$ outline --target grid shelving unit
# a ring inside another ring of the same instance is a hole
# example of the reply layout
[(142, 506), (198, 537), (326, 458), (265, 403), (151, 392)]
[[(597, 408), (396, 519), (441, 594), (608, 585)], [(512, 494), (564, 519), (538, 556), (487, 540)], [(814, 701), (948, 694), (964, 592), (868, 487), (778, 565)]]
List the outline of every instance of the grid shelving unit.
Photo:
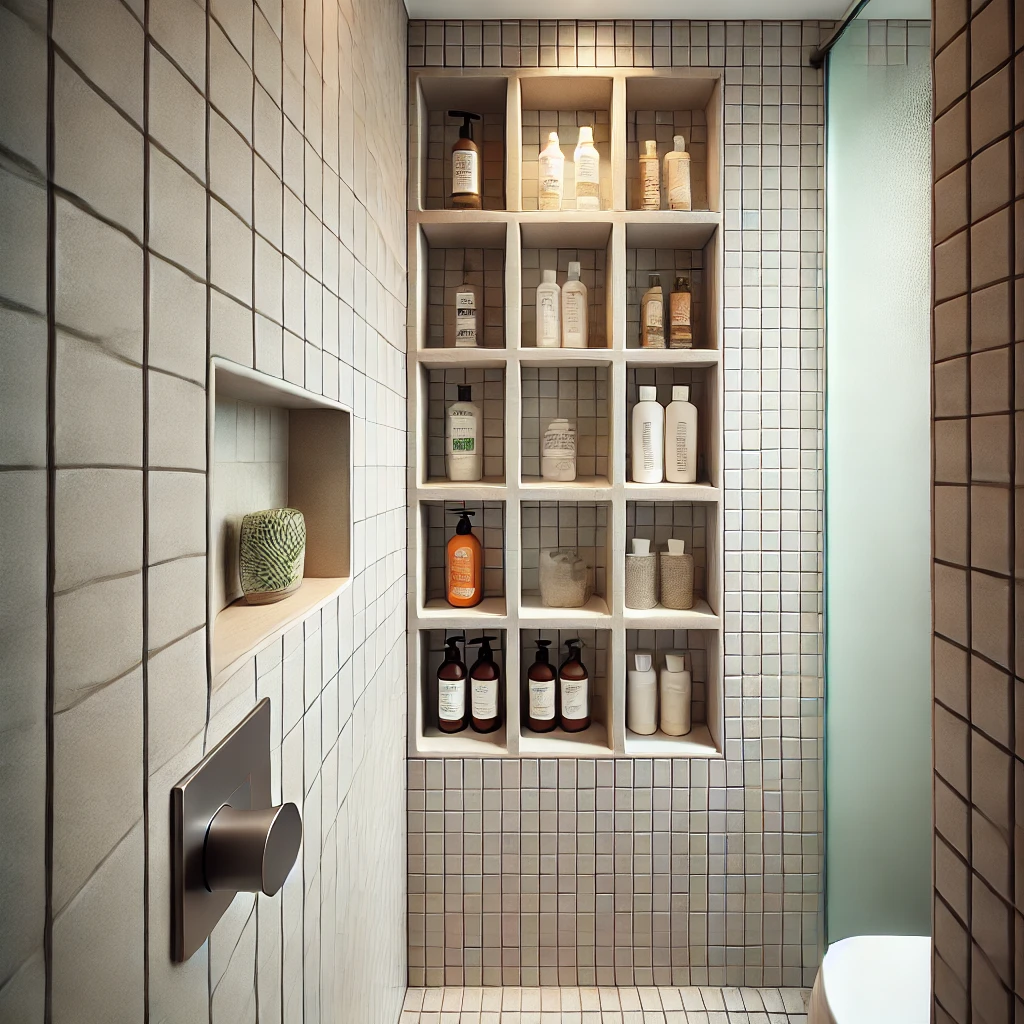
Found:
[[(713, 69), (429, 69), (410, 74), (410, 119), (408, 356), (409, 636), (409, 754), (421, 757), (719, 757), (723, 742), (722, 561), (722, 325), (722, 82)], [(634, 484), (628, 478), (628, 417), (637, 383), (655, 383), (661, 392), (685, 381), (699, 393), (701, 471), (698, 484)], [(446, 629), (499, 635), (503, 673), (504, 727), (490, 735), (439, 733), (431, 689)], [(588, 642), (582, 654), (593, 679), (592, 726), (583, 734), (534, 734), (523, 726), (519, 707), (534, 640), (540, 635), (558, 641), (578, 634)], [(691, 610), (624, 608), (625, 545), (650, 522), (659, 541), (666, 522), (700, 523), (699, 593)], [(626, 729), (626, 656), (638, 649), (696, 651), (694, 728), (686, 737), (636, 737)], [(536, 591), (537, 510), (557, 510), (559, 540), (575, 509), (600, 509), (595, 596), (585, 608), (543, 608)], [(579, 124), (596, 124), (603, 161), (601, 211), (536, 211), (536, 142), (557, 129), (569, 169)], [(531, 292), (540, 268), (563, 269), (568, 259), (579, 259), (590, 276), (591, 328), (588, 350), (538, 349), (533, 342)], [(437, 509), (460, 503), (493, 511), (485, 547), (488, 576), (483, 604), (471, 609), (451, 609), (437, 591), (438, 560), (455, 525), (439, 535)], [(650, 351), (636, 347), (635, 306), (643, 272), (669, 274), (678, 269), (693, 270), (696, 342), (694, 349)], [(684, 133), (693, 156), (694, 211), (634, 210), (637, 140), (653, 129), (663, 154), (665, 133)], [(472, 483), (449, 482), (438, 474), (437, 433), (452, 384), (474, 381), (474, 400), (484, 406), (486, 479)], [(484, 113), (485, 209), (478, 211), (445, 210), (449, 153), (459, 122), (444, 116), (449, 106)], [(451, 283), (445, 269), (481, 271), (490, 329), (480, 348), (451, 349), (439, 329)], [(545, 482), (537, 475), (536, 440), (554, 414), (578, 419), (581, 476), (572, 483)], [(500, 414), (489, 415), (484, 389), (504, 388)], [(502, 321), (494, 323), (494, 296), (503, 301)]]

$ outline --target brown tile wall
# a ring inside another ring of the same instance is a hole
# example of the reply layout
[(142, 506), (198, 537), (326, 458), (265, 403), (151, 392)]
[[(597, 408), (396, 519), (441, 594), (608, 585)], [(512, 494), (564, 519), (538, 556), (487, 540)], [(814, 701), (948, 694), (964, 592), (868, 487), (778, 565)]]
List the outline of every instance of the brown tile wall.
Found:
[(1018, 0), (935, 0), (933, 7), (934, 79), (934, 471), (935, 1021), (991, 1024), (1024, 1019), (1024, 765), (1024, 665), (1021, 620), (1024, 610), (1024, 478), (1024, 351), (1024, 7)]
[[(0, 1022), (39, 1024), (352, 1021), (394, 1024), (405, 990), (404, 808), (405, 446), (405, 11), (397, 0), (0, 0), (0, 693)], [(353, 418), (353, 581), (340, 596), (264, 648), (222, 685), (212, 686), (207, 669), (207, 367), (216, 354), (347, 404)], [(302, 859), (277, 897), (239, 895), (206, 944), (183, 966), (170, 963), (169, 790), (263, 696), (272, 697), (273, 794), (299, 803), (305, 824)]]

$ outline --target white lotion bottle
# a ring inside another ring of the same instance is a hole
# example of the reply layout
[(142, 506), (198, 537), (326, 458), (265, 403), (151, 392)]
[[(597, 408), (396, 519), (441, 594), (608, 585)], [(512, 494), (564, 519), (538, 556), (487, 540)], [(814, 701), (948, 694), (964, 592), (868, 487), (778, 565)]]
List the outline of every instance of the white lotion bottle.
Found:
[(627, 730), (640, 735), (652, 735), (657, 731), (658, 723), (657, 709), (658, 695), (657, 675), (652, 666), (652, 654), (636, 652), (634, 656), (634, 667), (627, 671)]
[(448, 479), (452, 481), (479, 481), (482, 476), (482, 418), (480, 408), (472, 402), (471, 386), (467, 385), (458, 385), (458, 400), (448, 408), (446, 418), (446, 467)]
[(580, 262), (573, 261), (568, 264), (568, 279), (561, 289), (562, 347), (567, 348), (584, 349), (588, 347), (588, 321), (587, 288), (580, 279)]
[(576, 209), (584, 211), (599, 211), (601, 207), (600, 190), (600, 157), (593, 141), (593, 130), (591, 126), (584, 126), (579, 128), (579, 139), (574, 154), (575, 186)]
[(697, 478), (697, 409), (689, 400), (689, 385), (675, 385), (672, 394), (673, 399), (666, 410), (665, 476), (668, 481), (674, 483), (695, 483)]
[(536, 345), (540, 348), (558, 348), (560, 344), (560, 301), (561, 291), (556, 282), (556, 271), (545, 269), (542, 273), (542, 283), (537, 287), (536, 300)]
[(661, 209), (660, 168), (656, 140), (647, 140), (644, 144), (645, 150), (639, 157), (640, 169), (641, 209), (645, 211), (655, 211)]
[(689, 211), (692, 204), (690, 155), (685, 149), (685, 140), (683, 135), (675, 135), (673, 142), (673, 150), (665, 155), (665, 179), (669, 209)]
[(660, 688), (661, 708), (660, 725), (661, 731), (670, 736), (683, 736), (691, 731), (691, 722), (692, 677), (685, 664), (685, 655), (678, 653), (667, 653), (665, 657), (666, 664), (661, 673)]
[(543, 211), (559, 211), (561, 207), (564, 171), (564, 156), (560, 148), (558, 134), (552, 131), (548, 136), (548, 142), (539, 155), (539, 187), (538, 210)]
[(632, 417), (631, 460), (633, 482), (648, 484), (659, 483), (663, 481), (664, 470), (665, 410), (657, 401), (657, 391), (655, 386), (640, 386), (639, 391), (639, 400), (633, 408)]

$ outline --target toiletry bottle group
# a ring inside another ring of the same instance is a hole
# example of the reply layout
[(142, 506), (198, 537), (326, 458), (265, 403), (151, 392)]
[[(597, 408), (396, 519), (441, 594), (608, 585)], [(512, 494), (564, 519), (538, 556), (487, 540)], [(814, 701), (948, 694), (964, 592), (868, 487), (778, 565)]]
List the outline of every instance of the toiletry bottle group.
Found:
[(665, 655), (665, 665), (660, 674), (660, 683), (653, 664), (653, 656), (646, 652), (636, 652), (633, 656), (633, 663), (627, 672), (627, 730), (639, 735), (653, 735), (659, 729), (668, 736), (683, 736), (691, 730), (691, 708), (692, 686), (691, 674), (685, 667), (685, 655), (673, 652)]
[(588, 348), (588, 291), (581, 279), (581, 265), (577, 260), (568, 264), (568, 271), (566, 283), (559, 287), (555, 270), (548, 269), (542, 270), (542, 280), (536, 290), (536, 345), (540, 348)]
[[(501, 725), (501, 672), (494, 659), (490, 644), (498, 639), (493, 636), (484, 636), (467, 641), (464, 635), (447, 637), (444, 659), (436, 674), (438, 721), (439, 730), (446, 733), (456, 733), (470, 726), (475, 732), (486, 733), (495, 731)], [(468, 671), (459, 650), (459, 643), (480, 648), (477, 659)]]
[(631, 465), (633, 482), (646, 484), (659, 483), (666, 479), (673, 483), (695, 483), (697, 478), (697, 409), (689, 400), (689, 385), (674, 385), (672, 391), (673, 400), (666, 409), (657, 401), (657, 389), (652, 386), (639, 386), (639, 400), (633, 407), (631, 429)]
[(582, 732), (591, 725), (590, 707), (589, 674), (583, 663), (580, 649), (583, 642), (579, 637), (564, 641), (568, 653), (556, 672), (551, 667), (548, 649), (551, 640), (538, 639), (535, 659), (527, 673), (526, 711), (523, 717), (527, 728), (538, 733), (550, 732), (558, 725), (564, 732)]

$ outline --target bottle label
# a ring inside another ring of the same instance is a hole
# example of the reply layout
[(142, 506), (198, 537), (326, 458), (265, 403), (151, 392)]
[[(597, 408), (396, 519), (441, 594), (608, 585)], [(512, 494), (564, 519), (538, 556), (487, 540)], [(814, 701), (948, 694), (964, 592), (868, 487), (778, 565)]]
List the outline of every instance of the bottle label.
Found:
[(661, 296), (646, 300), (644, 307), (645, 347), (652, 348), (664, 348), (664, 332), (663, 309)]
[(476, 430), (475, 417), (471, 412), (460, 410), (451, 410), (449, 414), (449, 454), (462, 454), (473, 455), (476, 450)]
[(474, 560), (472, 550), (467, 545), (456, 548), (450, 557), (449, 576), (449, 592), (451, 596), (462, 599), (473, 599), (477, 592), (474, 582)]
[(498, 679), (485, 680), (473, 678), (472, 683), (472, 716), (477, 719), (485, 720), (497, 718)]
[(559, 210), (561, 203), (563, 162), (557, 159), (541, 156), (539, 163), (539, 210)]
[(690, 450), (688, 444), (688, 434), (689, 426), (686, 420), (681, 419), (674, 425), (674, 455), (675, 471), (679, 474), (687, 474), (690, 469)]
[(438, 695), (439, 719), (450, 722), (460, 720), (465, 716), (466, 693), (465, 679), (452, 680), (446, 679), (438, 679)]
[(642, 425), (641, 436), (641, 450), (643, 459), (642, 470), (647, 473), (657, 470), (659, 461), (656, 457), (654, 440), (655, 436), (655, 429), (653, 421), (645, 420)]
[(571, 720), (581, 720), (587, 718), (589, 713), (588, 702), (588, 679), (569, 679), (561, 675), (559, 678), (561, 697), (562, 717)]
[(545, 432), (542, 447), (542, 454), (546, 457), (557, 457), (574, 458), (576, 453), (576, 438), (574, 430), (549, 428)]
[(658, 162), (652, 160), (645, 160), (641, 162), (642, 176), (642, 210), (660, 210), (660, 179)]
[(471, 291), (456, 291), (456, 310), (455, 343), (456, 347), (477, 347), (477, 322), (476, 317), (475, 294)]
[(688, 292), (673, 292), (670, 298), (671, 319), (670, 324), (670, 346), (675, 347), (690, 347), (692, 343), (692, 330), (691, 317), (692, 295)]
[[(600, 206), (599, 155), (593, 150), (579, 153), (575, 160), (575, 193), (579, 208), (596, 209)], [(580, 207), (580, 199), (584, 203)]]
[(544, 341), (557, 345), (559, 336), (557, 300), (555, 294), (542, 294), (539, 298), (539, 336), (537, 340), (538, 344)]
[(454, 194), (479, 194), (478, 155), (476, 151), (470, 150), (454, 150), (452, 156), (452, 176), (453, 186), (452, 190)]
[(689, 210), (691, 206), (690, 161), (684, 158), (678, 158), (668, 161), (668, 183), (669, 205), (671, 209), (680, 210)]
[(555, 681), (553, 679), (544, 681), (529, 680), (529, 717), (535, 720), (550, 721), (555, 717)]
[(582, 339), (584, 332), (584, 326), (586, 314), (586, 309), (583, 292), (571, 291), (567, 294), (563, 293), (563, 310), (566, 341), (570, 337), (576, 337)]

